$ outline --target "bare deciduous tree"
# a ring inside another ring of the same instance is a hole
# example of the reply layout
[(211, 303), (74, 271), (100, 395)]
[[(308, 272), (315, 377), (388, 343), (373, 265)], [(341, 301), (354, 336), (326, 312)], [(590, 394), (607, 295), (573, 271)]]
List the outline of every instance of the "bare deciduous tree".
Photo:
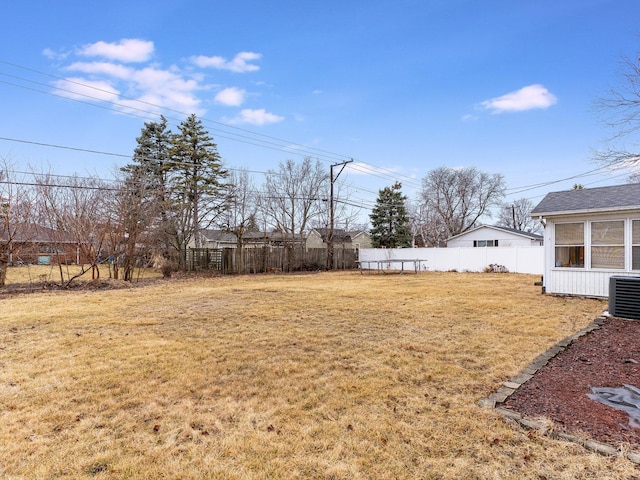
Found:
[[(637, 148), (637, 140), (632, 139), (640, 129), (640, 59), (634, 60), (623, 56), (622, 61), (623, 66), (622, 81), (619, 86), (611, 88), (607, 96), (599, 99), (595, 102), (596, 108), (602, 116), (603, 123), (614, 131), (606, 141), (606, 147), (596, 153), (596, 160), (602, 164), (614, 168), (625, 168), (631, 171), (629, 180), (633, 182), (640, 180), (640, 174), (637, 170), (640, 166), (640, 154)], [(632, 147), (629, 147), (625, 140), (630, 140)]]
[(423, 180), (420, 196), (420, 209), (424, 222), (420, 225), (420, 230), (431, 245), (435, 246), (449, 238), (467, 231), (475, 225), (481, 217), (491, 215), (491, 208), (499, 206), (504, 195), (505, 185), (502, 175), (483, 173), (472, 167), (457, 169), (443, 167), (430, 171)]
[(240, 169), (231, 172), (227, 184), (227, 195), (226, 210), (223, 214), (223, 228), (235, 235), (237, 240), (236, 257), (236, 265), (237, 271), (244, 272), (244, 266), (243, 262), (244, 258), (243, 252), (244, 246), (244, 234), (252, 228), (255, 224), (258, 206), (258, 193), (249, 173), (248, 169)]
[(417, 203), (408, 203), (412, 231), (421, 238), (424, 246), (433, 247), (438, 247), (442, 245), (447, 236), (445, 223), (440, 215), (434, 210), (429, 208), (426, 204), (421, 202)]
[(522, 231), (537, 234), (542, 231), (542, 224), (530, 216), (534, 206), (532, 202), (526, 198), (521, 198), (510, 203), (503, 204), (499, 211), (497, 225)]
[[(72, 281), (90, 271), (93, 279), (99, 279), (101, 263), (110, 259), (114, 253), (108, 249), (108, 239), (113, 229), (114, 217), (111, 207), (113, 203), (112, 197), (115, 193), (114, 187), (99, 179), (95, 178), (73, 176), (67, 179), (63, 185), (51, 181), (51, 176), (41, 174), (37, 179), (37, 188), (40, 207), (40, 217), (51, 230), (59, 233), (60, 237), (56, 243), (72, 241), (78, 249), (78, 256), (81, 260), (81, 268), (79, 272), (69, 277), (64, 283), (68, 286)], [(61, 265), (71, 259), (58, 258), (57, 262), (60, 266), (61, 282), (64, 278)]]
[(13, 170), (13, 166), (8, 160), (3, 158), (0, 162), (0, 287), (5, 287), (7, 268), (14, 260), (14, 255), (19, 254), (20, 245), (32, 239), (27, 238), (33, 230), (33, 214), (34, 195), (33, 189), (28, 182), (23, 181)]
[[(349, 185), (341, 182), (334, 182), (334, 217), (335, 227), (347, 231), (366, 230), (366, 223), (362, 224), (360, 216), (363, 208), (358, 206), (353, 203), (350, 197)], [(317, 228), (328, 229), (330, 225), (330, 212), (329, 208), (330, 186), (328, 180), (323, 186), (322, 192), (319, 197), (323, 204), (319, 210), (317, 215), (308, 223), (311, 228)]]
[(280, 163), (278, 171), (270, 170), (263, 188), (261, 211), (265, 221), (274, 230), (289, 234), (299, 234), (304, 232), (311, 221), (319, 215), (322, 210), (326, 208), (326, 202), (323, 202), (328, 175), (318, 160), (314, 162), (308, 157), (298, 164), (290, 159)]
[(116, 191), (105, 200), (109, 207), (111, 229), (108, 233), (106, 246), (113, 257), (110, 268), (115, 279), (121, 278), (127, 281), (132, 281), (135, 265), (142, 266), (145, 255), (149, 257), (166, 247), (164, 241), (165, 236), (162, 227), (166, 224), (165, 217), (159, 213), (162, 204), (158, 200), (158, 195), (151, 191), (154, 187), (137, 174), (133, 172), (120, 181)]

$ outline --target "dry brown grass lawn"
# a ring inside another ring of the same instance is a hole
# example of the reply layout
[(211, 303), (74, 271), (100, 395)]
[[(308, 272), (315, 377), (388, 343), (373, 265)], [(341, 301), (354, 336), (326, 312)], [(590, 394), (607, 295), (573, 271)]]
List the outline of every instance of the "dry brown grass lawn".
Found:
[(161, 282), (133, 289), (28, 294), (0, 299), (0, 478), (10, 478), (354, 479), (607, 479), (632, 478), (639, 473), (628, 459), (603, 457), (575, 445), (523, 430), (475, 404), (556, 342), (588, 324), (607, 307), (603, 301), (543, 296), (533, 284), (538, 277), (508, 274), (428, 273), (417, 275), (365, 275), (349, 272), (302, 275), (248, 276)]
[[(55, 265), (29, 265), (18, 267), (8, 269), (6, 281), (6, 285), (38, 285), (44, 282), (64, 283), (80, 272), (82, 267), (77, 265)], [(151, 269), (134, 269), (134, 280), (149, 278), (161, 277), (161, 274)], [(112, 275), (108, 264), (102, 264), (99, 268), (99, 278), (103, 280), (109, 279)], [(84, 268), (88, 271), (74, 282), (78, 283), (86, 282), (92, 280), (92, 273), (89, 266), (85, 265)]]

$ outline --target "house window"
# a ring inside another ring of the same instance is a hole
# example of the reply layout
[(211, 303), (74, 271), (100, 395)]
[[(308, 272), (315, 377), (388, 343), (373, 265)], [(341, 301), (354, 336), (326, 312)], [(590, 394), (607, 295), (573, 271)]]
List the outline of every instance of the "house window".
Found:
[(497, 247), (498, 245), (498, 240), (474, 240), (474, 247)]
[(632, 270), (640, 270), (640, 220), (633, 220), (632, 223)]
[(555, 229), (555, 267), (569, 267), (584, 268), (584, 223), (572, 223), (556, 224)]
[(591, 268), (600, 268), (624, 269), (625, 262), (624, 253), (624, 221), (619, 221), (591, 222)]

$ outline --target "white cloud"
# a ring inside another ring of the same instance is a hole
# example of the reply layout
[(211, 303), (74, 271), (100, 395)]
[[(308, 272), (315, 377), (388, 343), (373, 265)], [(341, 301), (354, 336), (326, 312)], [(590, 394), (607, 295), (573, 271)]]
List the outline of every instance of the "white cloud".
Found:
[[(152, 61), (154, 42), (137, 39), (122, 39), (112, 43), (100, 41), (82, 46), (71, 51), (71, 55), (60, 68), (68, 78), (55, 81), (52, 85), (57, 94), (71, 98), (111, 103), (114, 110), (137, 115), (162, 113), (167, 109), (188, 114), (204, 115), (202, 96), (211, 94), (212, 90), (216, 92), (214, 99), (216, 104), (231, 107), (242, 107), (250, 94), (240, 87), (226, 87), (210, 81), (213, 73), (208, 66), (240, 73), (260, 70), (256, 62), (263, 56), (253, 52), (239, 52), (231, 61), (220, 57), (191, 57), (186, 65), (170, 65), (166, 67)], [(284, 117), (259, 109), (242, 109), (230, 122), (239, 124), (264, 125), (283, 121)], [(53, 60), (65, 58), (51, 49), (45, 49), (42, 54)]]
[(71, 77), (66, 79), (57, 80), (53, 83), (55, 88), (54, 92), (58, 95), (76, 100), (92, 100), (112, 102), (117, 101), (120, 92), (112, 86), (109, 82), (103, 81), (92, 81), (87, 79), (76, 77)]
[[(149, 67), (135, 71), (132, 77), (134, 87), (139, 94), (139, 100), (148, 104), (156, 105), (180, 111), (191, 113), (201, 114), (202, 112), (196, 108), (202, 103), (197, 96), (197, 92), (200, 88), (199, 83), (193, 79), (186, 78), (179, 74), (171, 71)], [(156, 99), (152, 101), (147, 99), (152, 97)]]
[[(186, 112), (200, 114), (204, 112), (198, 108), (201, 102), (197, 96), (200, 86), (198, 81), (183, 76), (178, 72), (150, 67), (139, 69), (130, 68), (122, 65), (105, 62), (77, 62), (68, 66), (64, 70), (78, 71), (91, 76), (93, 78), (69, 78), (55, 82), (56, 88), (72, 92), (63, 95), (72, 98), (78, 98), (82, 97), (92, 99), (117, 103), (116, 109), (125, 106), (125, 111), (146, 111), (161, 112), (164, 107)], [(120, 85), (122, 91), (126, 92), (126, 97), (120, 97), (120, 93), (113, 85)], [(108, 92), (106, 96), (104, 90)]]
[(142, 112), (149, 112), (157, 114), (165, 113), (165, 109), (171, 109), (176, 111), (193, 113), (200, 116), (206, 112), (200, 106), (200, 100), (196, 97), (192, 95), (173, 92), (172, 94), (168, 95), (161, 92), (147, 92), (133, 99), (120, 99), (119, 104), (123, 106), (122, 111), (126, 113), (132, 113), (138, 115)]
[(121, 79), (129, 79), (132, 77), (134, 70), (123, 65), (106, 62), (75, 62), (66, 67), (65, 70), (72, 71), (79, 71), (87, 74), (104, 75)]
[(68, 57), (69, 56), (69, 52), (56, 52), (53, 50), (49, 48), (45, 48), (42, 52), (46, 57), (52, 60), (62, 60)]
[(246, 94), (245, 90), (234, 87), (230, 87), (222, 90), (215, 96), (215, 101), (220, 104), (228, 106), (239, 106), (244, 102)]
[(243, 124), (262, 125), (276, 123), (283, 121), (284, 117), (273, 114), (265, 111), (265, 109), (243, 109), (237, 116), (228, 122), (232, 124)]
[(206, 68), (210, 67), (240, 73), (256, 71), (261, 67), (247, 62), (261, 59), (262, 55), (254, 52), (240, 52), (231, 61), (227, 61), (224, 57), (216, 56), (208, 57), (203, 55), (191, 57), (191, 61), (196, 65), (202, 68)]
[(502, 96), (490, 99), (482, 102), (482, 107), (494, 113), (498, 113), (524, 111), (534, 109), (545, 109), (557, 103), (557, 98), (552, 94), (542, 85), (538, 84), (534, 84), (522, 88), (514, 92), (509, 93)]
[(92, 57), (96, 56), (118, 61), (127, 62), (143, 62), (149, 60), (154, 50), (154, 42), (137, 39), (123, 39), (116, 43), (109, 43), (101, 41), (91, 44), (85, 45), (79, 49), (78, 54), (82, 56), (88, 56)]
[(478, 119), (478, 116), (471, 114), (466, 114), (462, 117), (462, 121), (467, 122), (474, 121)]

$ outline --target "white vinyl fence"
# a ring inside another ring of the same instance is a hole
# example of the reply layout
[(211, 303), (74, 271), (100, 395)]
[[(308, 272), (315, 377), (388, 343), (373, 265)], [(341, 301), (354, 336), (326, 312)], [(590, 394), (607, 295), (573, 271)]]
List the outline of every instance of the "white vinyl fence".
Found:
[(492, 264), (506, 267), (510, 273), (543, 274), (544, 264), (544, 247), (540, 246), (514, 247), (483, 247), (479, 248), (469, 247), (443, 248), (414, 248), (392, 249), (360, 249), (359, 254), (360, 265), (365, 269), (396, 270), (403, 268), (408, 271), (413, 271), (414, 263), (402, 263), (397, 260), (420, 260), (419, 267), (422, 271), (460, 271), (480, 272)]

